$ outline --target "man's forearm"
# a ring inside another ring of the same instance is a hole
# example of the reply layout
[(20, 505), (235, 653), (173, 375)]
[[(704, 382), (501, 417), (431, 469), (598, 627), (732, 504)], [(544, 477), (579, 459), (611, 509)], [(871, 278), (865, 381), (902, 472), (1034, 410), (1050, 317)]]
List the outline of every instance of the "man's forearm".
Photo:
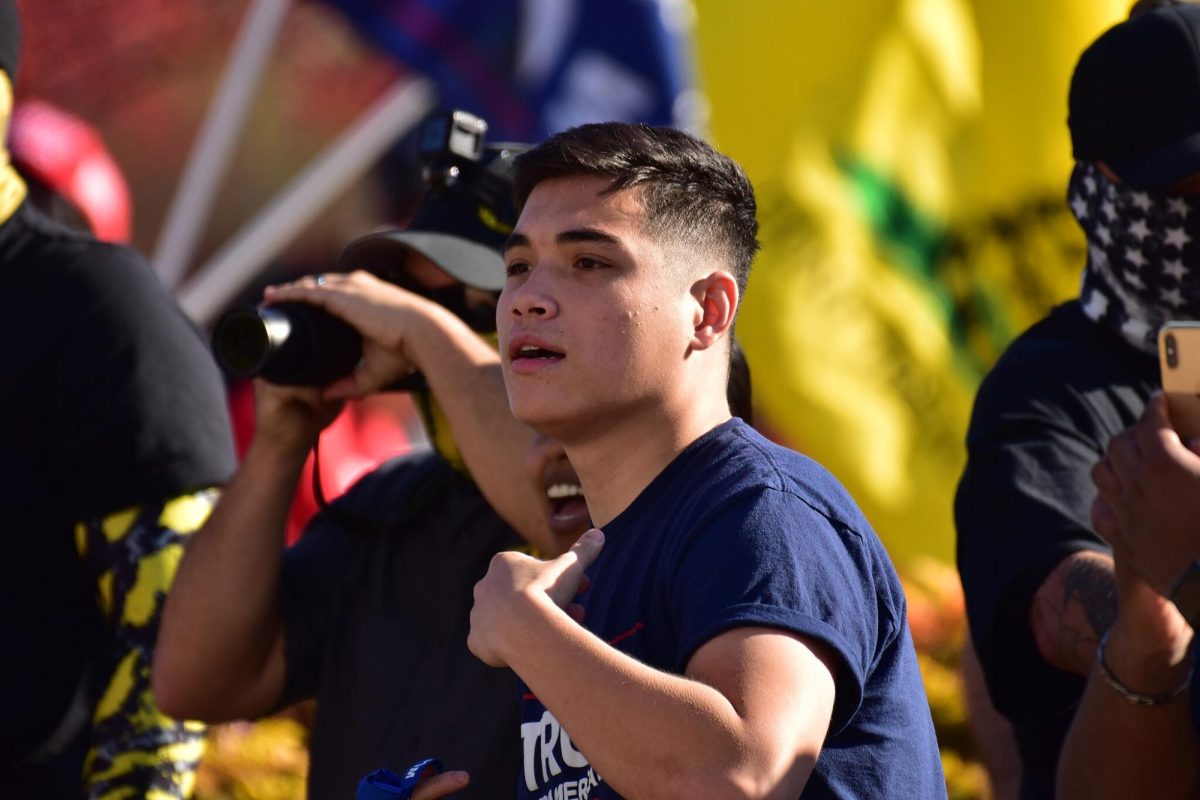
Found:
[(286, 518), (304, 457), (255, 442), (208, 520), (189, 542), (165, 608), (154, 665), (154, 691), (161, 708), (175, 716), (213, 721), (258, 715), (271, 709), (279, 698), (283, 682), (282, 640), (278, 590)]
[(439, 306), (432, 308), (426, 322), (405, 346), (425, 377), (432, 393), (447, 415), (456, 443), (472, 475), (491, 506), (513, 527), (532, 538), (545, 529), (546, 523), (529, 480), (514, 479), (524, 473), (523, 460), (533, 438), (533, 432), (513, 416), (510, 410), (497, 353), (453, 314)]
[[(1188, 691), (1154, 706), (1136, 705), (1118, 693), (1096, 669), (1092, 674), (1063, 748), (1058, 768), (1057, 793), (1061, 799), (1099, 800), (1138, 797), (1192, 797), (1200, 785), (1200, 743), (1192, 719)], [(1106, 664), (1116, 678), (1136, 691), (1168, 697), (1187, 677), (1190, 658), (1168, 664), (1176, 659), (1145, 659), (1122, 655), (1120, 639), (1111, 639), (1106, 650)]]
[[(522, 677), (601, 777), (628, 798), (772, 797), (797, 795), (811, 771), (825, 729), (816, 732), (812, 760), (798, 759), (791, 747), (794, 731), (787, 732), (783, 747), (768, 742), (777, 731), (756, 727), (719, 689), (698, 681), (660, 671), (627, 656), (591, 634), (550, 602), (545, 602), (526, 618), (510, 643), (513, 655), (509, 665)], [(539, 730), (524, 731), (527, 772), (533, 768), (531, 747), (542, 735), (540, 727), (553, 721), (529, 722)], [(781, 705), (790, 699), (776, 698)]]

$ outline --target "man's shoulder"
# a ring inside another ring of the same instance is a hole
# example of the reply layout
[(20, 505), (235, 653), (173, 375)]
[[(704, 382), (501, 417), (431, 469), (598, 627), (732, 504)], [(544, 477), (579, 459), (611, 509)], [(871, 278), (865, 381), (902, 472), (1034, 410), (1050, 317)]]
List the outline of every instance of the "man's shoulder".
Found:
[(880, 651), (897, 645), (905, 614), (904, 596), (885, 548), (845, 488), (828, 470), (811, 458), (773, 442), (743, 424), (735, 424), (719, 432), (691, 464), (688, 478), (668, 505), (656, 508), (645, 528), (648, 547), (628, 550), (627, 564), (652, 553), (652, 585), (669, 594), (682, 622), (676, 666), (686, 662), (697, 646), (721, 630), (765, 624), (827, 642), (854, 670), (860, 687), (844, 696), (856, 698)]
[(886, 594), (890, 608), (902, 608), (903, 603), (890, 559), (877, 533), (847, 489), (827, 468), (814, 459), (771, 440), (743, 423), (729, 431), (732, 441), (721, 464), (713, 467), (725, 478), (721, 484), (703, 486), (701, 503), (706, 505), (687, 538), (715, 535), (717, 541), (739, 536), (743, 548), (762, 553), (777, 552), (780, 546), (791, 549), (798, 559), (845, 558), (873, 582), (881, 599)]
[[(308, 522), (299, 541), (287, 551), (292, 565), (328, 561), (330, 552), (378, 553), (380, 547), (387, 548), (399, 538), (407, 540), (417, 536), (426, 541), (437, 541), (454, 523), (451, 516), (475, 507), (488, 508), (482, 496), (470, 481), (457, 474), (452, 466), (434, 451), (423, 449), (401, 454), (386, 460), (363, 475)], [(331, 569), (332, 564), (324, 563), (318, 569)]]
[(975, 400), (968, 436), (969, 444), (1008, 430), (1011, 425), (1020, 424), (1025, 429), (1036, 420), (1087, 435), (1106, 437), (1128, 425), (1140, 412), (1146, 397), (1157, 383), (1157, 362), (1154, 356), (1137, 351), (1117, 336), (1088, 319), (1075, 302), (1063, 304), (1014, 340), (980, 384)]
[(0, 269), (17, 287), (26, 308), (40, 314), (49, 305), (67, 324), (77, 326), (70, 335), (103, 337), (113, 329), (132, 335), (137, 331), (152, 336), (161, 334), (165, 341), (177, 342), (186, 339), (178, 335), (191, 325), (172, 296), (143, 255), (128, 245), (105, 242), (51, 220), (26, 204), (0, 228)]
[(0, 257), (27, 259), (33, 258), (61, 268), (107, 265), (148, 267), (146, 260), (136, 249), (124, 244), (102, 241), (87, 233), (66, 226), (52, 219), (26, 203), (4, 224), (0, 241)]
[(436, 494), (448, 491), (460, 492), (467, 496), (480, 494), (469, 481), (456, 474), (452, 466), (431, 449), (420, 449), (398, 455), (386, 460), (359, 478), (333, 505), (341, 509), (376, 509), (390, 507), (398, 503), (405, 503), (418, 494)]
[(136, 308), (148, 302), (154, 305), (170, 297), (143, 255), (126, 245), (100, 241), (84, 233), (67, 228), (26, 206), (0, 227), (0, 271), (31, 308), (51, 301), (58, 313), (74, 313), (73, 308), (85, 309), (106, 304), (124, 305)]
[(1040, 384), (1080, 387), (1133, 379), (1153, 371), (1156, 363), (1153, 356), (1137, 351), (1122, 339), (1086, 317), (1078, 302), (1072, 301), (1060, 305), (1013, 340), (982, 382), (981, 392), (1000, 392), (1015, 384), (1026, 388)]
[(516, 535), (498, 513), (493, 510), (480, 490), (470, 477), (453, 466), (435, 450), (423, 448), (390, 458), (362, 476), (318, 518), (344, 529), (349, 528), (368, 533), (393, 532), (420, 528), (425, 534), (439, 536), (453, 532), (516, 542)]
[(861, 533), (869, 529), (869, 525), (848, 491), (830, 471), (814, 459), (771, 440), (739, 420), (725, 435), (724, 452), (709, 465), (712, 479), (719, 485), (711, 495), (714, 501), (733, 503), (752, 498), (791, 508), (794, 513), (811, 512), (839, 525)]

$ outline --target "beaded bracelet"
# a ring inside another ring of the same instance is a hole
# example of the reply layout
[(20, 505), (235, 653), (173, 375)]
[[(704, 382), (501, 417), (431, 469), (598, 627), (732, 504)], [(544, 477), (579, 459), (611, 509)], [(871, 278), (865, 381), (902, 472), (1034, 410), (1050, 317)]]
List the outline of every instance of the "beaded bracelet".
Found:
[(1188, 675), (1181, 684), (1168, 692), (1159, 694), (1144, 694), (1131, 689), (1121, 682), (1110, 670), (1105, 661), (1105, 649), (1110, 631), (1106, 631), (1101, 637), (1097, 647), (1096, 662), (1102, 676), (1108, 685), (1126, 700), (1133, 704), (1143, 706), (1155, 706), (1167, 703), (1175, 699), (1188, 689), (1192, 680), (1194, 665), (1189, 668)]

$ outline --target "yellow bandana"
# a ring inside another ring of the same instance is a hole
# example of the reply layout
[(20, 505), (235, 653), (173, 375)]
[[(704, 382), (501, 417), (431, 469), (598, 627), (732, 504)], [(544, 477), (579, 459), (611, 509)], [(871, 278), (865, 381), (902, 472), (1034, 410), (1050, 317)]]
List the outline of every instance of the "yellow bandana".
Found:
[[(9, 219), (26, 196), (26, 185), (11, 164), (8, 150), (0, 146), (0, 225)], [(13, 109), (13, 92), (11, 82), (7, 74), (0, 70), (0, 141), (4, 138), (2, 134), (6, 133)]]
[[(423, 421), (426, 433), (434, 449), (459, 472), (470, 477), (470, 473), (452, 436), (449, 423), (444, 411), (428, 389), (422, 389), (414, 392), (413, 399)], [(499, 349), (498, 334), (494, 333), (480, 334), (480, 338), (487, 342), (493, 349)]]

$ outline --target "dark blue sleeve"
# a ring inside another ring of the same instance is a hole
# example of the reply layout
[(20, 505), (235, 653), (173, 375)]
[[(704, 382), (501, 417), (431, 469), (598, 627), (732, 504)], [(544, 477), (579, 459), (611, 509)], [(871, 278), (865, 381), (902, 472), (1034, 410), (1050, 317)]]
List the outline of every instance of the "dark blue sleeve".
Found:
[(330, 635), (330, 628), (337, 613), (336, 588), (346, 537), (345, 533), (324, 514), (318, 514), (306, 527), (300, 540), (285, 552), (280, 583), (280, 607), (285, 635), (286, 674), (282, 706), (317, 695), (323, 658)]
[(410, 520), (428, 506), (446, 502), (446, 482), (454, 479), (454, 470), (435, 453), (421, 451), (395, 457), (373, 469), (308, 523), (300, 540), (284, 554), (279, 595), (285, 634), (286, 674), (283, 705), (318, 694), (324, 658), (339, 656), (336, 650), (350, 612), (346, 592), (368, 591), (368, 587), (347, 586), (346, 562), (374, 558), (377, 546), (404, 531)]
[(837, 654), (836, 695), (831, 733), (839, 731), (862, 702), (865, 678), (882, 649), (894, 638), (904, 618), (903, 597), (887, 580), (872, 547), (856, 532), (814, 510), (800, 498), (783, 490), (761, 489), (723, 506), (690, 540), (679, 559), (670, 594), (679, 647), (677, 669), (680, 673), (699, 647), (722, 632), (741, 627), (760, 626), (776, 628), (820, 641)]

